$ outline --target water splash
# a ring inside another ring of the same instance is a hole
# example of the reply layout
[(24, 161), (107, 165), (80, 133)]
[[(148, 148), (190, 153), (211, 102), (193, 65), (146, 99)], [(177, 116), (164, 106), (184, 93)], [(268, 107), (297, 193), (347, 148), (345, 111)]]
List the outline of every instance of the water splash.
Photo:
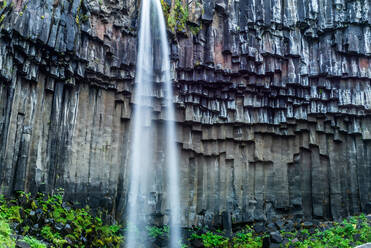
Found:
[(153, 184), (151, 187), (151, 178), (149, 174), (155, 170), (154, 149), (155, 144), (153, 142), (156, 129), (152, 123), (154, 81), (159, 81), (163, 84), (165, 93), (163, 104), (166, 110), (165, 123), (166, 136), (165, 153), (166, 166), (167, 194), (168, 207), (170, 210), (169, 223), (164, 223), (170, 225), (170, 232), (169, 247), (179, 247), (181, 238), (180, 227), (180, 211), (178, 163), (178, 157), (176, 143), (175, 116), (175, 110), (173, 102), (173, 94), (170, 65), (169, 49), (166, 32), (166, 27), (161, 5), (160, 0), (143, 0), (141, 9), (138, 50), (134, 97), (134, 109), (132, 127), (133, 132), (131, 144), (129, 197), (128, 202), (128, 223), (133, 227), (128, 229), (126, 246), (130, 248), (138, 247), (138, 241), (143, 245), (143, 238), (137, 236), (138, 230), (145, 230), (145, 227), (150, 223), (149, 217), (151, 213), (150, 198), (150, 194), (153, 189)]

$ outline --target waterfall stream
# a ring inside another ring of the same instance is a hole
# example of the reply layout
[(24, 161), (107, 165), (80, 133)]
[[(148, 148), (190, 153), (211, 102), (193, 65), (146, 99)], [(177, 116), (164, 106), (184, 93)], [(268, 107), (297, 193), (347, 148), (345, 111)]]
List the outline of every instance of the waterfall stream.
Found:
[[(167, 175), (162, 179), (166, 181), (165, 191), (167, 208), (169, 213), (166, 224), (170, 227), (169, 247), (178, 247), (180, 243), (180, 212), (178, 158), (176, 146), (175, 113), (170, 66), (169, 49), (165, 22), (162, 11), (160, 0), (143, 0), (142, 2), (138, 37), (139, 41), (138, 47), (134, 97), (134, 110), (132, 120), (132, 131), (130, 155), (130, 176), (127, 214), (129, 227), (127, 233), (126, 246), (130, 248), (139, 247), (138, 242), (143, 243), (143, 238), (138, 236), (139, 230), (144, 230), (151, 222), (150, 217), (153, 210), (151, 193), (155, 191), (153, 177), (159, 166), (163, 166), (162, 170)], [(162, 111), (167, 114), (163, 116), (164, 122), (163, 142), (164, 159), (163, 163), (157, 162), (154, 154), (155, 138), (159, 134), (157, 126), (153, 123), (154, 90), (158, 90), (158, 84), (165, 93), (162, 102)]]

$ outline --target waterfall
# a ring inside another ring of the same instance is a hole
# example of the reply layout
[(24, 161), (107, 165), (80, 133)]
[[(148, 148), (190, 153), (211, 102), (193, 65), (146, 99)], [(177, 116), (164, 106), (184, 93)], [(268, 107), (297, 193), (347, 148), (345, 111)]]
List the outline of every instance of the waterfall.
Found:
[(151, 207), (151, 199), (150, 195), (153, 190), (153, 172), (157, 170), (158, 165), (155, 158), (154, 139), (157, 130), (152, 121), (154, 91), (158, 89), (154, 84), (160, 84), (165, 92), (162, 102), (166, 113), (164, 117), (165, 129), (164, 161), (165, 161), (163, 169), (166, 173), (166, 183), (167, 207), (170, 211), (168, 218), (168, 224), (170, 228), (169, 247), (179, 247), (181, 238), (180, 227), (180, 212), (178, 158), (176, 146), (175, 113), (170, 67), (169, 48), (167, 38), (165, 21), (163, 15), (160, 0), (143, 0), (141, 8), (138, 49), (136, 70), (132, 124), (131, 148), (129, 156), (130, 166), (130, 176), (127, 212), (127, 220), (128, 226), (126, 245), (129, 248), (139, 247), (137, 242), (143, 242), (143, 238), (137, 235), (150, 223)]

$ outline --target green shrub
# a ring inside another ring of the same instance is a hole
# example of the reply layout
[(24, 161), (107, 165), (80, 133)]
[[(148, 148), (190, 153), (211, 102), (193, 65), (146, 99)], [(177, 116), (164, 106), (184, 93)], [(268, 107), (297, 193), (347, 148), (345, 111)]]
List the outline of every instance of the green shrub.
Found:
[(235, 234), (232, 241), (233, 243), (233, 248), (258, 248), (262, 247), (262, 240), (264, 236), (254, 236), (254, 233), (252, 229), (248, 226), (245, 226), (247, 227), (243, 230)]
[(2, 219), (0, 219), (0, 247), (6, 247), (11, 248), (15, 247), (15, 242), (13, 238), (11, 237), (12, 233), (11, 229), (10, 229), (9, 225), (6, 220)]
[(192, 234), (191, 239), (201, 239), (205, 247), (209, 247), (220, 248), (228, 247), (229, 239), (224, 236), (221, 232), (215, 233), (209, 231), (204, 234), (198, 235), (194, 233)]
[(30, 245), (31, 248), (47, 248), (47, 246), (40, 241), (33, 237), (25, 236), (27, 237), (24, 237), (23, 241)]
[(162, 227), (150, 226), (147, 227), (148, 235), (153, 238), (156, 238), (164, 234), (168, 235), (169, 231), (169, 227), (165, 225), (165, 226)]
[[(283, 247), (310, 248), (316, 248), (331, 247), (344, 248), (353, 247), (364, 243), (371, 242), (371, 224), (363, 213), (362, 215), (349, 218), (340, 223), (332, 222), (329, 224), (323, 224), (319, 225), (318, 229), (313, 229), (309, 230), (304, 228), (293, 232), (280, 231), (281, 235), (290, 242), (281, 245)], [(262, 247), (263, 243), (263, 240), (268, 234), (259, 235), (253, 229), (246, 225), (245, 229), (234, 234), (232, 238), (228, 238), (221, 232), (211, 232), (209, 231), (203, 234), (192, 233), (190, 240), (198, 239), (202, 241), (205, 247), (209, 247), (258, 248)]]
[(90, 213), (89, 207), (83, 208), (75, 208), (71, 205), (63, 202), (63, 191), (60, 191), (51, 196), (40, 194), (36, 197), (31, 197), (31, 195), (19, 191), (17, 199), (11, 199), (5, 200), (3, 196), (0, 197), (0, 218), (17, 224), (16, 231), (17, 233), (25, 236), (29, 236), (27, 240), (30, 241), (43, 240), (55, 247), (63, 247), (67, 246), (72, 247), (119, 247), (122, 240), (120, 233), (121, 226), (117, 225), (108, 225), (104, 224), (101, 218), (102, 214), (94, 216)]
[(176, 0), (174, 1), (174, 5), (172, 8), (167, 4), (165, 0), (161, 0), (162, 7), (167, 25), (168, 27), (173, 33), (177, 31), (184, 32), (186, 31), (187, 23), (189, 14), (188, 10), (188, 6), (183, 7), (181, 0)]
[[(348, 220), (344, 220), (342, 223), (338, 223), (334, 222), (333, 227), (323, 231), (316, 229), (315, 234), (310, 234), (308, 230), (304, 229), (297, 235), (287, 236), (287, 233), (282, 233), (291, 241), (285, 245), (287, 247), (294, 247), (305, 248), (310, 247), (315, 248), (328, 247), (332, 247), (345, 248), (363, 244), (364, 243), (371, 242), (371, 227), (367, 220), (366, 216), (363, 214), (357, 217), (352, 217)], [(293, 243), (292, 240), (299, 235), (299, 241)]]

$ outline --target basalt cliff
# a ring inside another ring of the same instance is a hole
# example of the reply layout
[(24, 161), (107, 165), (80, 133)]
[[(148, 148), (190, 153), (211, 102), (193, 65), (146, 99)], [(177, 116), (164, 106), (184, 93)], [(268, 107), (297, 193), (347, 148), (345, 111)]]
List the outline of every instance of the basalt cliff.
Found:
[[(302, 216), (306, 218), (336, 218), (371, 211), (371, 4), (369, 0), (241, 0), (174, 0), (162, 3), (168, 10), (169, 33), (176, 108), (177, 141), (180, 158), (181, 198), (183, 225), (219, 225), (225, 215), (235, 223), (263, 221), (289, 215)], [(0, 193), (10, 194), (16, 190), (49, 192), (64, 187), (66, 199), (95, 207), (103, 207), (123, 219), (127, 203), (128, 183), (128, 160), (130, 137), (137, 44), (139, 0), (1, 0), (0, 8)], [(158, 127), (158, 137), (153, 141), (159, 148), (155, 161), (160, 169), (152, 174), (157, 180), (151, 199), (154, 215), (161, 219), (167, 214), (164, 172), (161, 168), (163, 140), (162, 130), (165, 113), (162, 84), (160, 78), (153, 94), (153, 121)]]

